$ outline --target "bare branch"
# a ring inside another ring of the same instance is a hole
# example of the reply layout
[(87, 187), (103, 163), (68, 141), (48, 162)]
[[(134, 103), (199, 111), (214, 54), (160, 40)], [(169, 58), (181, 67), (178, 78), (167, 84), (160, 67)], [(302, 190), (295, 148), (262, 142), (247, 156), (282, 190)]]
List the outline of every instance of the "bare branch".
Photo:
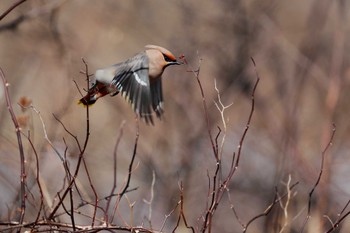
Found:
[[(280, 202), (282, 199), (288, 195), (288, 192), (283, 195), (280, 197), (278, 197), (277, 192), (276, 190), (273, 201), (272, 202), (263, 212), (263, 213), (257, 215), (248, 221), (243, 230), (243, 233), (247, 232), (248, 227), (255, 221), (260, 218), (268, 215), (276, 204)], [(292, 185), (291, 185), (289, 190), (291, 190), (298, 185), (299, 182), (297, 182)]]
[(332, 226), (328, 231), (327, 229), (326, 233), (330, 233), (332, 232), (340, 226), (340, 222), (341, 223), (350, 215), (350, 211), (346, 212), (343, 216), (343, 214), (348, 206), (349, 206), (350, 202), (350, 200), (348, 200), (348, 201), (341, 211), (338, 215), (338, 218), (337, 219), (333, 224), (331, 220), (330, 220), (332, 224)]
[[(53, 219), (58, 209), (62, 203), (62, 200), (64, 200), (69, 191), (72, 187), (75, 182), (76, 177), (77, 177), (79, 172), (82, 159), (86, 149), (90, 134), (89, 113), (89, 106), (86, 106), (86, 132), (85, 139), (83, 147), (81, 147), (79, 142), (77, 139), (76, 141), (79, 148), (80, 152), (77, 164), (75, 170), (74, 174), (68, 186), (64, 192), (62, 196), (62, 198), (56, 206), (55, 206), (48, 219), (50, 220)], [(87, 89), (89, 89), (90, 85), (89, 75), (88, 66), (87, 62), (82, 58), (82, 60), (85, 66), (85, 74), (87, 86)], [(75, 138), (76, 136), (67, 131), (71, 134), (71, 136)]]
[[(19, 124), (16, 117), (15, 113), (14, 113), (10, 97), (8, 88), (10, 84), (7, 81), (4, 74), (0, 66), (0, 76), (2, 80), (3, 83), (5, 96), (6, 100), (7, 108), (11, 116), (16, 132), (20, 156), (20, 207), (20, 211), (19, 224), (22, 224), (24, 220), (25, 211), (26, 207), (26, 192), (25, 188), (26, 184), (26, 176), (25, 163), (25, 159), (22, 140), (21, 135)], [(17, 6), (13, 7), (14, 8)]]
[(148, 206), (149, 204), (149, 210), (148, 217), (147, 219), (150, 225), (151, 230), (152, 228), (152, 221), (151, 223), (152, 217), (152, 205), (154, 197), (154, 187), (156, 178), (154, 169), (152, 172), (152, 176), (151, 191), (151, 196), (149, 201), (145, 199), (142, 200), (145, 202)]
[(307, 215), (305, 220), (300, 231), (300, 233), (302, 233), (308, 221), (311, 216), (311, 208), (312, 196), (319, 183), (321, 179), (324, 167), (324, 162), (326, 153), (333, 143), (333, 139), (336, 131), (336, 127), (335, 124), (333, 124), (332, 133), (328, 143), (322, 152), (321, 163), (320, 167), (320, 171), (318, 175), (317, 179), (314, 185), (309, 193), (308, 208)]
[(106, 208), (106, 216), (105, 216), (107, 224), (108, 224), (108, 211), (110, 206), (111, 200), (116, 189), (117, 183), (117, 153), (120, 142), (123, 135), (123, 131), (125, 123), (125, 121), (124, 120), (121, 124), (119, 131), (119, 135), (116, 142), (114, 149), (113, 157), (114, 165), (114, 169), (113, 184), (109, 197), (107, 201)]
[(175, 227), (172, 232), (175, 232), (179, 225), (181, 218), (185, 224), (186, 228), (189, 229), (194, 233), (195, 231), (193, 227), (188, 225), (184, 212), (184, 208), (183, 206), (184, 202), (183, 187), (182, 183), (181, 181), (179, 185), (180, 191), (180, 212), (178, 218), (177, 223)]
[(211, 131), (209, 116), (208, 112), (207, 107), (206, 101), (203, 88), (201, 82), (199, 78), (200, 69), (201, 67), (201, 63), (202, 59), (201, 58), (197, 59), (199, 60), (199, 62), (197, 70), (195, 70), (190, 66), (185, 57), (186, 56), (183, 56), (179, 58), (188, 66), (189, 66), (190, 70), (194, 75), (196, 79), (199, 86), (201, 92), (202, 102), (206, 119), (208, 135), (210, 140), (215, 158), (218, 160), (218, 155), (216, 150), (215, 147), (214, 141), (212, 136)]
[(26, 1), (27, 0), (20, 0), (16, 2), (9, 8), (3, 13), (0, 15), (0, 21), (5, 17), (13, 10), (20, 5)]
[(246, 126), (240, 141), (238, 148), (237, 156), (235, 166), (235, 170), (234, 168), (233, 173), (238, 167), (240, 159), (243, 142), (250, 127), (250, 125), (254, 111), (255, 105), (255, 95), (256, 89), (260, 80), (259, 74), (258, 73), (256, 69), (256, 64), (253, 58), (251, 58), (251, 59), (253, 63), (257, 78), (251, 95), (251, 110), (247, 121)]
[(136, 155), (138, 143), (139, 135), (139, 124), (138, 117), (135, 118), (136, 122), (136, 133), (134, 147), (132, 156), (131, 160), (129, 164), (128, 173), (125, 184), (122, 190), (118, 196), (114, 209), (113, 215), (111, 218), (112, 222), (113, 221), (115, 213), (117, 212), (118, 206), (123, 196), (127, 191), (129, 187), (130, 182), (132, 173), (133, 171), (133, 165)]
[(36, 183), (37, 183), (40, 194), (40, 203), (39, 208), (35, 222), (36, 222), (39, 220), (42, 209), (43, 211), (44, 197), (45, 197), (44, 194), (41, 184), (39, 176), (40, 169), (39, 168), (39, 160), (37, 152), (34, 146), (32, 141), (28, 135), (28, 137), (24, 134), (23, 134), (27, 139), (30, 144), (31, 147), (34, 153), (36, 161)]

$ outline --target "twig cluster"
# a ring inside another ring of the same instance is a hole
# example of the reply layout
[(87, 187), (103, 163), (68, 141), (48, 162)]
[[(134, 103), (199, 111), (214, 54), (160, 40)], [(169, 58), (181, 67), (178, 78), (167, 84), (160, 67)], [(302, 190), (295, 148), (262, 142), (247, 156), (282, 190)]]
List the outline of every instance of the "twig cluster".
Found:
[[(125, 122), (121, 124), (113, 155), (113, 184), (108, 195), (104, 197), (99, 197), (94, 185), (85, 156), (90, 136), (90, 121), (89, 106), (86, 107), (85, 137), (82, 141), (73, 133), (59, 117), (52, 115), (63, 129), (75, 143), (78, 149), (78, 154), (76, 165), (72, 166), (67, 156), (68, 146), (64, 137), (65, 150), (58, 150), (48, 135), (45, 122), (40, 112), (33, 104), (20, 107), (31, 109), (37, 116), (41, 123), (45, 139), (60, 160), (65, 174), (62, 188), (52, 198), (47, 190), (47, 185), (40, 174), (40, 168), (39, 151), (35, 148), (30, 131), (26, 134), (21, 130), (18, 118), (13, 109), (9, 91), (9, 84), (2, 69), (0, 67), (0, 76), (3, 83), (6, 105), (12, 120), (16, 135), (19, 152), (20, 170), (20, 191), (18, 199), (18, 212), (15, 218), (0, 222), (0, 231), (15, 231), (20, 232), (24, 230), (40, 232), (50, 231), (65, 232), (96, 232), (104, 230), (112, 232), (117, 231), (140, 232), (163, 232), (170, 217), (175, 216), (174, 226), (172, 232), (179, 231), (182, 223), (190, 232), (213, 232), (214, 217), (226, 193), (230, 208), (243, 233), (247, 232), (250, 226), (257, 220), (268, 215), (279, 206), (283, 216), (277, 232), (286, 232), (288, 227), (291, 223), (290, 219), (301, 216), (290, 216), (289, 209), (293, 201), (294, 190), (300, 182), (293, 182), (290, 175), (285, 185), (286, 189), (283, 193), (275, 188), (273, 198), (264, 210), (244, 222), (240, 216), (240, 209), (234, 205), (231, 195), (230, 185), (239, 167), (246, 138), (252, 122), (255, 109), (255, 97), (260, 78), (253, 58), (252, 61), (256, 75), (256, 80), (250, 95), (251, 105), (236, 151), (228, 155), (224, 153), (228, 123), (226, 116), (226, 111), (232, 104), (225, 105), (222, 101), (220, 92), (215, 82), (214, 87), (217, 93), (217, 99), (214, 103), (220, 115), (222, 126), (214, 136), (206, 99), (200, 76), (201, 64), (202, 60), (199, 58), (198, 68), (192, 68), (183, 55), (180, 59), (185, 63), (196, 80), (200, 91), (207, 132), (212, 152), (213, 166), (214, 173), (207, 172), (208, 184), (207, 200), (197, 226), (193, 226), (185, 209), (186, 191), (181, 181), (179, 183), (179, 199), (176, 204), (165, 217), (160, 227), (156, 230), (152, 223), (152, 206), (155, 194), (154, 189), (156, 178), (154, 171), (151, 187), (151, 198), (143, 201), (149, 206), (147, 221), (150, 227), (136, 226), (133, 220), (134, 203), (128, 197), (127, 193), (138, 189), (130, 187), (132, 176), (137, 166), (134, 165), (137, 152), (139, 137), (139, 123), (137, 117), (135, 122), (136, 130), (133, 148), (127, 174), (121, 187), (117, 187), (117, 168), (118, 148), (123, 135)], [(316, 190), (320, 183), (324, 169), (324, 163), (326, 154), (333, 142), (336, 130), (334, 124), (332, 134), (321, 156), (321, 164), (317, 178), (309, 193), (307, 201), (307, 213), (299, 232), (303, 233), (313, 213), (312, 201)], [(327, 233), (334, 232), (350, 214), (347, 210), (350, 203), (350, 199), (342, 209), (335, 220), (325, 214), (325, 218), (332, 224)], [(22, 138), (27, 140), (34, 155), (35, 161), (34, 177), (29, 177)], [(127, 202), (131, 211), (129, 223), (124, 219), (118, 208), (122, 200)], [(80, 184), (78, 176), (83, 175), (87, 178), (90, 190), (93, 194), (92, 198), (86, 198), (87, 190)], [(18, 0), (4, 12), (0, 16), (0, 21), (9, 14), (27, 0)], [(25, 18), (39, 13), (35, 12), (18, 18), (6, 25), (1, 25), (6, 28), (16, 27)], [(86, 91), (90, 86), (90, 77), (88, 63), (82, 58), (85, 69), (81, 72), (86, 79)], [(31, 189), (26, 183), (29, 178), (34, 179), (39, 192), (39, 197), (35, 197)], [(37, 206), (35, 218), (31, 219), (26, 216), (28, 205)], [(80, 224), (77, 220), (78, 216), (82, 216), (90, 220), (90, 224)], [(230, 165), (226, 171), (223, 165), (223, 159), (228, 157), (231, 161)], [(80, 210), (86, 206), (91, 207), (92, 213), (87, 213)], [(115, 220), (118, 216), (123, 225), (116, 225)], [(62, 221), (63, 217), (68, 217), (69, 221)], [(76, 81), (77, 90), (82, 94)], [(46, 11), (43, 7), (39, 14)], [(54, 4), (51, 8), (60, 7)]]
[[(151, 232), (141, 227), (128, 226), (116, 226), (113, 222), (114, 215), (118, 212), (118, 206), (123, 196), (127, 193), (136, 189), (129, 189), (134, 161), (136, 156), (139, 133), (138, 122), (137, 123), (136, 135), (132, 157), (125, 182), (118, 193), (116, 191), (116, 180), (110, 194), (104, 198), (99, 198), (93, 184), (86, 161), (84, 157), (90, 136), (89, 107), (86, 108), (86, 130), (84, 142), (82, 144), (76, 135), (70, 131), (60, 119), (53, 115), (55, 119), (59, 122), (65, 131), (76, 143), (79, 150), (79, 154), (76, 166), (72, 169), (66, 155), (68, 147), (65, 138), (62, 138), (67, 148), (62, 152), (56, 148), (53, 142), (49, 139), (45, 123), (40, 112), (32, 104), (29, 106), (38, 116), (41, 122), (46, 140), (62, 163), (65, 173), (64, 181), (65, 184), (63, 188), (57, 192), (56, 198), (50, 197), (47, 191), (41, 187), (46, 187), (45, 183), (40, 176), (40, 164), (37, 151), (32, 141), (30, 134), (26, 135), (21, 130), (15, 114), (13, 110), (8, 87), (10, 86), (6, 79), (2, 69), (0, 69), (0, 76), (3, 82), (7, 106), (14, 124), (18, 141), (18, 146), (20, 153), (21, 175), (20, 184), (21, 182), (20, 203), (20, 213), (17, 221), (1, 222), (0, 226), (6, 227), (0, 230), (15, 230), (19, 232), (23, 228), (39, 231), (55, 230), (60, 231), (71, 230), (75, 232), (84, 231), (84, 232), (104, 230), (108, 229), (113, 230), (124, 230), (133, 231), (142, 229), (146, 232)], [(40, 202), (37, 214), (35, 220), (31, 221), (25, 221), (26, 206), (28, 196), (32, 194), (26, 184), (27, 175), (24, 148), (22, 141), (22, 135), (27, 139), (34, 153), (36, 161), (36, 169), (35, 178), (40, 194)], [(78, 181), (78, 173), (84, 170), (95, 199), (91, 201), (85, 200), (81, 191), (85, 192)], [(76, 224), (76, 215), (80, 215), (85, 216), (91, 219), (91, 225), (84, 226)], [(93, 207), (93, 212), (91, 216), (87, 216), (79, 211), (80, 208), (87, 205)], [(90, 78), (87, 64), (83, 58), (85, 69), (82, 73), (86, 75), (87, 88), (89, 88)], [(114, 206), (113, 214), (109, 217), (109, 209), (112, 203), (111, 201), (113, 197), (117, 197)], [(66, 215), (70, 217), (70, 224), (60, 221), (61, 216)], [(115, 156), (123, 131), (123, 127), (121, 127), (119, 137), (115, 149)], [(97, 214), (98, 210), (104, 213), (102, 219), (97, 219)], [(101, 200), (107, 200), (107, 204), (105, 207), (100, 205)], [(82, 203), (77, 204), (75, 200), (77, 194)], [(56, 204), (53, 200), (58, 200)]]

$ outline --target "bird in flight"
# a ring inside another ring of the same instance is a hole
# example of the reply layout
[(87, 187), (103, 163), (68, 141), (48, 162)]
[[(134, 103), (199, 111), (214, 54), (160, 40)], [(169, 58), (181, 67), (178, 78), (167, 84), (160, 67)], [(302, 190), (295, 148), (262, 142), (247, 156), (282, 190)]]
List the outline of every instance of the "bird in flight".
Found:
[(153, 122), (152, 111), (154, 111), (157, 117), (160, 119), (163, 113), (162, 75), (165, 68), (171, 65), (181, 65), (182, 63), (178, 61), (174, 55), (168, 50), (162, 47), (154, 45), (145, 46), (146, 50), (139, 53), (123, 62), (111, 66), (106, 68), (97, 70), (95, 73), (95, 80), (92, 81), (92, 86), (84, 97), (79, 100), (79, 103), (83, 105), (92, 105), (100, 98), (108, 94), (111, 96), (115, 96), (119, 93), (130, 103), (135, 113), (140, 117), (148, 124)]

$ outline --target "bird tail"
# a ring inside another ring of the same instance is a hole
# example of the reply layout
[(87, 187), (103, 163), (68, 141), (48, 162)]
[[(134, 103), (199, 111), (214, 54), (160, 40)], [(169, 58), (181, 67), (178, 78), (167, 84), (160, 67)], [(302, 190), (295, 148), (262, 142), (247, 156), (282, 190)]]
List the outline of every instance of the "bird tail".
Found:
[(78, 101), (78, 104), (80, 104), (84, 106), (89, 106), (93, 104), (97, 101), (97, 99), (104, 96), (109, 93), (108, 88), (104, 85), (100, 83), (96, 83), (93, 87), (90, 88), (87, 94)]
[(78, 99), (78, 104), (80, 104), (84, 106), (88, 106), (92, 105), (97, 101), (97, 97), (96, 93), (86, 93), (88, 94), (84, 96), (84, 97), (79, 100)]

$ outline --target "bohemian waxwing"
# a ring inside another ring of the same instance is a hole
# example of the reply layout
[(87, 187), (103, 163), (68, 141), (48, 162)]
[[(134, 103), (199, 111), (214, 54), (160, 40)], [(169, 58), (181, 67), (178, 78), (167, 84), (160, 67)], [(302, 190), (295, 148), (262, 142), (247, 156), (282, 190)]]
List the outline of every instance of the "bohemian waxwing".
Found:
[(92, 83), (92, 86), (84, 97), (79, 100), (79, 103), (85, 105), (90, 105), (95, 103), (97, 99), (108, 94), (115, 97), (120, 91), (122, 95), (131, 105), (136, 114), (149, 123), (153, 124), (152, 112), (151, 109), (155, 112), (157, 117), (160, 118), (163, 113), (163, 104), (162, 83), (161, 79), (163, 71), (167, 66), (174, 65), (178, 65), (183, 64), (177, 61), (175, 56), (169, 51), (162, 47), (154, 45), (147, 45), (145, 51), (139, 53), (125, 61), (111, 66), (104, 69), (100, 69), (95, 72), (95, 79)]

